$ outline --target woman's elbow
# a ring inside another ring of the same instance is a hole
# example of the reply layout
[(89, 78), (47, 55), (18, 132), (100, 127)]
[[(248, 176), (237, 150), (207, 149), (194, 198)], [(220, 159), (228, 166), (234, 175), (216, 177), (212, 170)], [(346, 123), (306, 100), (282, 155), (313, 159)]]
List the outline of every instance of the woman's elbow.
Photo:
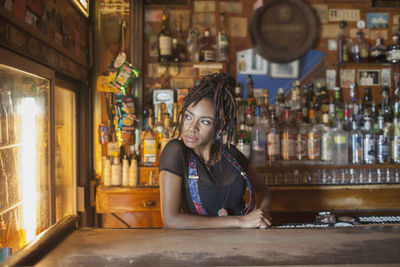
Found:
[(162, 218), (163, 224), (165, 229), (174, 229), (179, 228), (179, 224), (177, 221), (179, 215), (177, 214), (173, 214), (162, 212)]

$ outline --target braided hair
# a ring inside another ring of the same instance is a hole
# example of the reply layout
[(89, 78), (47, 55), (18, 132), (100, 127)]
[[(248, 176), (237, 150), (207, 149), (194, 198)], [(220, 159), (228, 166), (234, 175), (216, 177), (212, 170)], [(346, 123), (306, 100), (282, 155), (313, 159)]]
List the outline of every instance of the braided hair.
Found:
[(179, 128), (179, 137), (181, 134), (183, 119), (182, 121), (183, 115), (191, 104), (196, 105), (203, 99), (207, 99), (210, 100), (214, 107), (215, 112), (214, 117), (215, 117), (214, 124), (215, 133), (221, 134), (225, 132), (227, 137), (224, 141), (222, 137), (220, 141), (221, 146), (226, 144), (222, 143), (225, 141), (228, 146), (233, 141), (236, 131), (236, 107), (234, 95), (234, 90), (236, 83), (235, 79), (229, 73), (215, 73), (209, 75), (203, 76), (200, 84), (191, 89), (187, 96), (183, 98), (184, 103), (181, 110), (178, 122)]

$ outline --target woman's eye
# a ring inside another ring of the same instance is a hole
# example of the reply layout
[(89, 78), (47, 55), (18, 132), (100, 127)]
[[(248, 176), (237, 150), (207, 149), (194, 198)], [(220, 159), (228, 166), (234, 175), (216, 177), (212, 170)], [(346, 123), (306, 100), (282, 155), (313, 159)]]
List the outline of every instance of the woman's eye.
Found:
[(188, 114), (186, 114), (184, 115), (185, 119), (191, 119), (191, 116)]
[(206, 125), (210, 125), (211, 123), (211, 122), (207, 120), (203, 120), (202, 123)]

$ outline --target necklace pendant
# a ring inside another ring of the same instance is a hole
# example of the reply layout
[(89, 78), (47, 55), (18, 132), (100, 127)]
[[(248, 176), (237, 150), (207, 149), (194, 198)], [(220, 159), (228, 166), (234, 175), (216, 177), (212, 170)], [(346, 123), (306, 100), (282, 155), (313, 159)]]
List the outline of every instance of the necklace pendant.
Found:
[(224, 208), (222, 208), (218, 210), (218, 216), (228, 216), (228, 211)]

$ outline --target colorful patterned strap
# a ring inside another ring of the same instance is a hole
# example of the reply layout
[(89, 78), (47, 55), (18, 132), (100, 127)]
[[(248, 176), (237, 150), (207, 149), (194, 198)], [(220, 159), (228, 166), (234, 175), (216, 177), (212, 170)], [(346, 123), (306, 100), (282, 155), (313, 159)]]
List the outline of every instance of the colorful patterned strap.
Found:
[[(201, 201), (199, 193), (198, 182), (199, 178), (197, 168), (196, 159), (192, 152), (190, 153), (189, 160), (189, 171), (188, 182), (189, 192), (191, 196), (194, 206), (198, 214), (202, 216), (208, 216), (207, 212), (204, 208)], [(253, 189), (249, 180), (245, 173), (237, 161), (228, 151), (222, 150), (222, 154), (240, 173), (245, 180), (250, 192), (250, 199), (248, 205), (242, 210), (242, 214), (248, 214), (254, 207), (255, 203), (254, 198), (254, 194)]]

